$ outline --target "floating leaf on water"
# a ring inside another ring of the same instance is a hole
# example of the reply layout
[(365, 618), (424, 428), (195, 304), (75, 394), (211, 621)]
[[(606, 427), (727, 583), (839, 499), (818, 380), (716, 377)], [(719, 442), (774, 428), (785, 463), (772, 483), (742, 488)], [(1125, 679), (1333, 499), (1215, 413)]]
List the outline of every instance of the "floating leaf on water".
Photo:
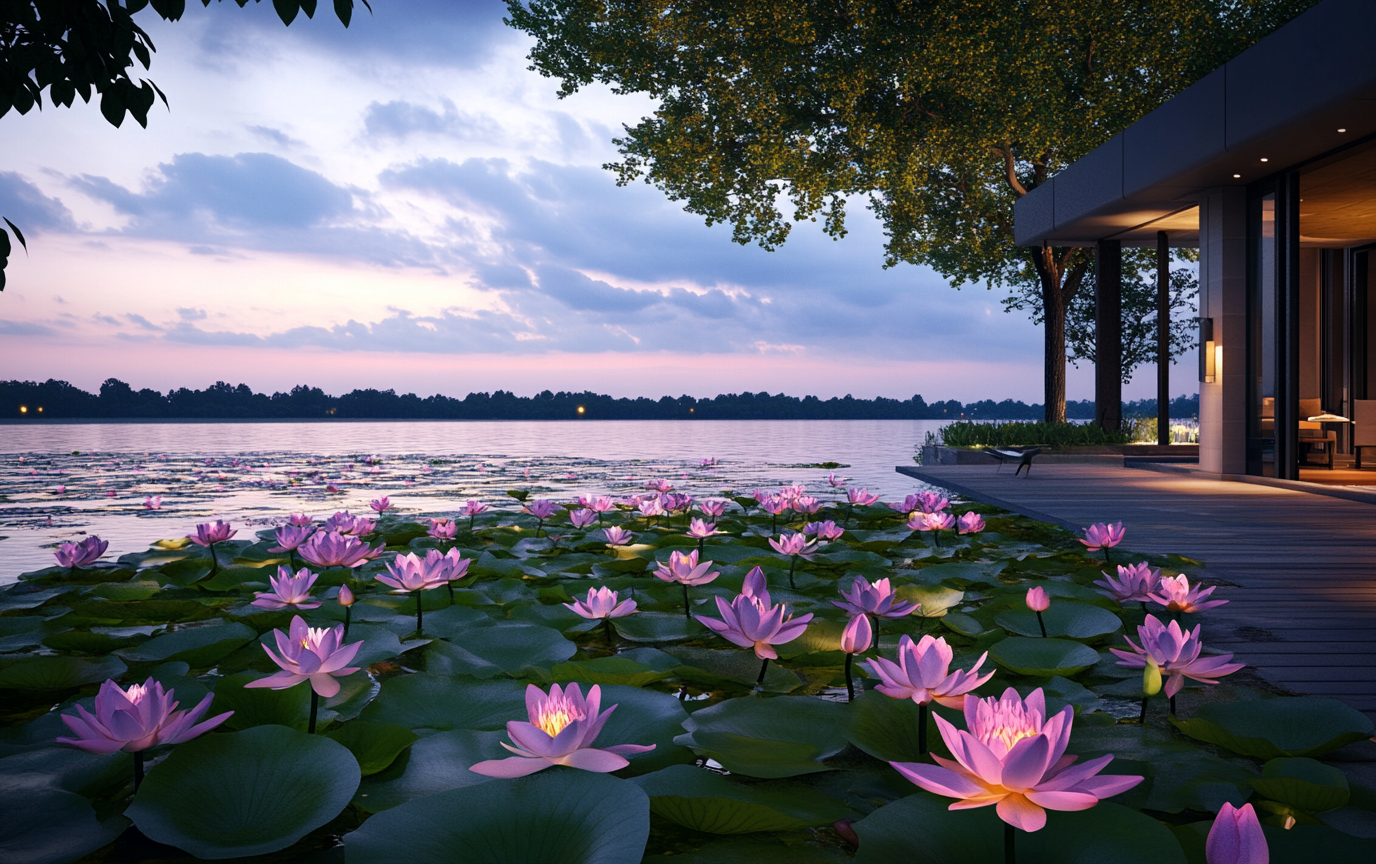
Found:
[(849, 808), (837, 800), (800, 784), (746, 785), (695, 766), (677, 765), (634, 780), (650, 797), (650, 806), (653, 813), (693, 830), (717, 834), (736, 834), (779, 831), (830, 824), (851, 814)]
[(1214, 703), (1202, 706), (1189, 719), (1170, 717), (1171, 723), (1190, 737), (1223, 747), (1238, 754), (1267, 760), (1282, 756), (1319, 756), (1372, 735), (1373, 722), (1363, 714), (1337, 700), (1318, 697), (1285, 697), (1251, 702)]
[(1015, 673), (1044, 677), (1058, 676), (1071, 677), (1098, 663), (1100, 658), (1095, 650), (1078, 642), (1053, 638), (1033, 638), (1013, 636), (994, 644), (990, 649), (990, 656), (996, 663)]
[(786, 697), (766, 698), (750, 696), (728, 700), (696, 712), (682, 724), (688, 732), (674, 740), (704, 756), (715, 759), (731, 772), (762, 778), (780, 778), (828, 770), (822, 761), (840, 752), (847, 745), (842, 730), (846, 706), (809, 697)]

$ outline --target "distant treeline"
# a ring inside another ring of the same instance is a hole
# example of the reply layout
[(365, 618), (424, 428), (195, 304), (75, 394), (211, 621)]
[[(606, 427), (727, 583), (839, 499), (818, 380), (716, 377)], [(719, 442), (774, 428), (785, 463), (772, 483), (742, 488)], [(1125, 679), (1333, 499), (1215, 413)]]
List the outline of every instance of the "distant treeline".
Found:
[[(627, 399), (591, 393), (545, 392), (525, 398), (506, 391), (471, 393), (462, 399), (438, 395), (428, 397), (367, 389), (332, 397), (316, 387), (300, 386), (270, 395), (253, 392), (247, 385), (219, 382), (203, 390), (177, 389), (164, 394), (151, 389), (133, 390), (128, 384), (113, 378), (103, 382), (99, 394), (88, 393), (63, 381), (32, 382), (0, 381), (0, 417), (16, 419), (392, 419), (441, 420), (686, 419), (1041, 419), (1043, 406), (1010, 400), (985, 400), (968, 404), (955, 400), (928, 403), (918, 394), (907, 400), (799, 397), (761, 393), (726, 394), (700, 400), (689, 396)], [(1193, 395), (1172, 400), (1171, 417), (1197, 417), (1198, 397)], [(1125, 403), (1124, 416), (1155, 416), (1156, 400)], [(1067, 416), (1072, 419), (1093, 419), (1093, 401), (1067, 402)]]

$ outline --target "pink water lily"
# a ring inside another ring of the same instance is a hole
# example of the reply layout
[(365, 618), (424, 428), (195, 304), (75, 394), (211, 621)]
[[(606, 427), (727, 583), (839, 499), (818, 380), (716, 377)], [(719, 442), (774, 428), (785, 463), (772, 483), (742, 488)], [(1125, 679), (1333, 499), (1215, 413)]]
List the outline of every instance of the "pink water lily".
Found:
[(431, 550), (434, 555), (423, 558), (414, 553), (399, 555), (387, 564), (387, 575), (380, 574), (375, 577), (377, 581), (391, 587), (397, 592), (403, 593), (434, 589), (446, 585), (449, 581), (449, 567), (446, 558), (436, 550)]
[(468, 500), (462, 512), (466, 515), (473, 516), (480, 515), (490, 509), (490, 505), (484, 503), (476, 500)]
[(742, 595), (752, 598), (764, 606), (771, 606), (771, 599), (767, 585), (767, 579), (762, 568), (754, 565), (743, 580)]
[(1159, 587), (1161, 577), (1159, 569), (1153, 569), (1145, 562), (1125, 566), (1117, 565), (1117, 577), (1104, 573), (1105, 579), (1094, 582), (1099, 593), (1112, 598), (1121, 604), (1132, 602), (1146, 602)]
[(570, 683), (562, 691), (558, 684), (552, 685), (548, 694), (534, 685), (527, 685), (526, 699), (529, 721), (509, 721), (506, 726), (512, 745), (502, 741), (502, 746), (516, 755), (505, 759), (484, 761), (473, 765), (469, 770), (487, 776), (506, 779), (521, 777), (558, 765), (601, 773), (617, 771), (630, 763), (624, 756), (652, 751), (656, 745), (621, 744), (597, 749), (593, 746), (605, 723), (617, 706), (613, 705), (600, 714), (600, 686), (592, 685), (585, 700), (578, 684)]
[(834, 472), (830, 472), (827, 479), (828, 485), (833, 488), (838, 488), (843, 487), (849, 478), (839, 477)]
[(270, 552), (294, 551), (316, 531), (309, 523), (305, 526), (289, 525), (278, 527), (275, 531), (277, 546), (268, 548)]
[(164, 690), (161, 683), (150, 677), (142, 684), (133, 684), (125, 691), (113, 680), (104, 681), (96, 695), (93, 714), (80, 704), (76, 705), (77, 716), (62, 714), (61, 719), (76, 737), (55, 739), (59, 743), (100, 755), (121, 751), (136, 753), (155, 746), (181, 743), (192, 739), (220, 725), (235, 712), (230, 711), (196, 723), (213, 702), (213, 694), (207, 694), (197, 706), (189, 710), (178, 711), (174, 690)]
[(787, 643), (801, 636), (814, 616), (810, 613), (794, 618), (788, 615), (783, 604), (769, 606), (757, 597), (741, 594), (728, 604), (720, 595), (715, 598), (721, 620), (695, 615), (696, 619), (730, 642), (744, 648), (752, 648), (757, 657), (764, 660), (774, 659), (778, 656), (773, 646)]
[(594, 524), (598, 521), (598, 514), (590, 508), (582, 508), (570, 512), (570, 522), (575, 528), (584, 529)]
[(898, 664), (879, 656), (867, 662), (870, 669), (881, 682), (875, 689), (887, 696), (897, 699), (908, 699), (919, 705), (925, 705), (935, 701), (948, 707), (957, 708), (963, 706), (965, 696), (984, 684), (994, 675), (993, 670), (981, 676), (979, 671), (987, 657), (987, 652), (968, 670), (949, 670), (954, 655), (952, 649), (943, 637), (924, 636), (916, 643), (906, 634), (900, 638), (898, 649)]
[(1200, 612), (1226, 604), (1228, 600), (1209, 600), (1216, 587), (1201, 588), (1197, 585), (1191, 586), (1187, 577), (1183, 574), (1175, 577), (1161, 577), (1155, 591), (1148, 595), (1148, 599), (1166, 607), (1167, 611), (1186, 613)]
[(162, 496), (147, 496), (143, 502), (143, 508), (151, 510), (157, 510), (161, 509), (162, 503)]
[(699, 510), (706, 516), (716, 519), (721, 516), (729, 505), (729, 502), (719, 499), (708, 499), (698, 503)]
[(571, 603), (562, 604), (582, 617), (595, 620), (622, 617), (636, 611), (638, 605), (634, 599), (619, 600), (619, 593), (604, 587), (589, 589), (585, 599), (576, 599)]
[(919, 502), (918, 507), (924, 514), (932, 514), (944, 511), (949, 505), (949, 500), (945, 497), (935, 492), (923, 492), (918, 496)]
[(982, 532), (985, 528), (985, 522), (983, 517), (979, 514), (972, 511), (964, 514), (958, 519), (958, 532), (962, 535)]
[(861, 488), (849, 488), (847, 491), (847, 498), (850, 504), (854, 505), (865, 506), (872, 504), (879, 500), (879, 496), (876, 494), (869, 493), (867, 489)]
[(789, 582), (791, 587), (796, 587), (794, 583), (794, 573), (798, 557), (811, 560), (816, 551), (816, 541), (808, 539), (807, 535), (800, 533), (782, 535), (779, 539), (769, 538), (769, 545), (779, 554), (790, 556)]
[(288, 521), (289, 525), (297, 527), (304, 527), (313, 525), (313, 518), (304, 513), (295, 513), (289, 514)]
[(898, 513), (905, 514), (909, 514), (920, 510), (921, 506), (921, 496), (917, 494), (910, 494), (902, 501), (890, 502), (887, 506), (892, 510)]
[(863, 653), (870, 648), (873, 638), (873, 630), (870, 624), (868, 616), (859, 615), (850, 619), (843, 631), (841, 639), (841, 650), (849, 655)]
[(1048, 609), (1050, 604), (1050, 598), (1045, 589), (1039, 586), (1036, 586), (1028, 589), (1025, 599), (1027, 607), (1032, 610), (1038, 612), (1044, 611)]
[(192, 543), (205, 547), (210, 547), (215, 543), (222, 542), (231, 538), (237, 534), (237, 530), (231, 528), (230, 523), (218, 520), (214, 522), (198, 524), (195, 532), (187, 537)]
[(714, 562), (709, 560), (699, 563), (699, 554), (695, 549), (685, 553), (676, 550), (672, 552), (668, 562), (659, 564), (655, 574), (660, 579), (667, 582), (674, 582), (689, 586), (703, 585), (714, 581), (720, 574), (716, 571), (709, 572)]
[(1231, 662), (1232, 654), (1201, 656), (1202, 644), (1200, 638), (1201, 626), (1197, 625), (1192, 631), (1184, 631), (1176, 620), (1164, 625), (1156, 616), (1148, 615), (1143, 624), (1138, 627), (1139, 645), (1124, 637), (1131, 650), (1109, 648), (1111, 652), (1120, 658), (1116, 665), (1128, 668), (1144, 668), (1149, 660), (1157, 665), (1163, 675), (1169, 676), (1164, 686), (1167, 697), (1174, 697), (1183, 686), (1185, 677), (1210, 685), (1218, 683), (1216, 679), (1244, 668), (1245, 664)]
[(807, 495), (801, 495), (792, 501), (792, 509), (796, 512), (808, 515), (817, 513), (821, 506), (821, 501), (813, 496)]
[(1079, 541), (1086, 546), (1088, 551), (1094, 551), (1103, 550), (1106, 562), (1109, 560), (1109, 549), (1120, 544), (1125, 537), (1125, 530), (1121, 522), (1115, 523), (1095, 523), (1086, 529), (1084, 538)]
[(634, 540), (634, 534), (620, 527), (603, 528), (603, 533), (607, 543), (610, 546), (621, 546), (628, 545)]
[(54, 554), (59, 565), (70, 568), (86, 567), (94, 563), (103, 556), (108, 547), (108, 542), (101, 540), (97, 535), (91, 535), (77, 542), (64, 542)]
[(527, 503), (524, 507), (525, 512), (542, 520), (548, 519), (557, 513), (560, 508), (558, 504), (552, 501), (540, 500), (536, 500)]
[(956, 525), (956, 517), (949, 513), (945, 512), (933, 512), (926, 515), (926, 521), (930, 529), (935, 530), (950, 530)]
[(252, 606), (273, 610), (279, 610), (288, 608), (309, 609), (319, 607), (322, 602), (311, 597), (309, 591), (319, 576), (309, 570), (304, 568), (294, 574), (290, 568), (279, 566), (277, 576), (269, 577), (272, 591), (256, 593)]
[(701, 519), (696, 518), (691, 520), (690, 526), (686, 532), (687, 536), (700, 540), (713, 535), (724, 533), (716, 529), (715, 523), (708, 523)]
[(328, 698), (335, 696), (341, 688), (337, 679), (357, 672), (359, 667), (348, 667), (362, 645), (362, 640), (345, 646), (341, 644), (344, 637), (344, 625), (336, 625), (332, 628), (311, 628), (299, 615), (293, 617), (288, 634), (273, 630), (279, 653), (275, 653), (266, 645), (262, 645), (265, 651), (282, 670), (268, 677), (248, 682), (244, 687), (283, 690), (309, 680), (313, 693)]
[(890, 762), (904, 777), (929, 792), (959, 800), (949, 806), (954, 810), (996, 805), (1000, 820), (1026, 831), (1038, 831), (1046, 825), (1046, 809), (1068, 811), (1083, 810), (1139, 784), (1144, 777), (1133, 775), (1096, 776), (1114, 757), (1110, 754), (1075, 765), (1078, 757), (1064, 755), (1073, 722), (1072, 706), (1047, 719), (1044, 695), (1040, 687), (1023, 700), (1013, 688), (1008, 688), (1001, 698), (966, 698), (964, 708), (967, 730), (959, 730), (941, 716), (935, 718), (939, 731), (955, 759), (932, 756), (936, 764)]
[(298, 547), (297, 551), (304, 560), (318, 567), (341, 567), (356, 568), (377, 557), (385, 550), (385, 544), (380, 542), (376, 547), (371, 547), (366, 543), (351, 535), (342, 535), (336, 532), (317, 531)]
[(806, 523), (802, 533), (815, 536), (819, 542), (827, 542), (839, 539), (844, 535), (844, 529), (836, 525), (831, 519), (826, 521)]
[(877, 580), (872, 583), (863, 577), (858, 576), (852, 581), (849, 591), (841, 591), (842, 600), (830, 601), (836, 606), (844, 610), (851, 616), (862, 616), (871, 615), (887, 618), (899, 618), (906, 617), (920, 607), (920, 603), (897, 600), (888, 578)]
[(382, 514), (393, 507), (388, 497), (384, 496), (378, 499), (375, 499), (369, 502), (369, 506), (377, 513)]
[(427, 535), (435, 539), (446, 540), (454, 539), (457, 534), (457, 524), (451, 520), (446, 518), (433, 518), (429, 520), (431, 524), (427, 531)]
[(1269, 864), (1269, 848), (1263, 831), (1252, 804), (1248, 803), (1237, 809), (1230, 802), (1224, 802), (1217, 815), (1206, 839), (1205, 848), (1206, 864)]

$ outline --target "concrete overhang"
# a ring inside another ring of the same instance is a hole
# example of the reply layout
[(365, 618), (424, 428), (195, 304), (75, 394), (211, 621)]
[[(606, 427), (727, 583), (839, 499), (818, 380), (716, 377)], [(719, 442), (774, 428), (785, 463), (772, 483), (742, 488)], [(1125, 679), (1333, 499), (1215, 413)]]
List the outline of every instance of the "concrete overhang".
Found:
[(1015, 206), (1015, 241), (1018, 246), (1088, 245), (1099, 239), (1118, 239), (1129, 245), (1154, 245), (1156, 230), (1167, 230), (1174, 246), (1197, 246), (1197, 218), (1191, 228), (1188, 215), (1205, 189), (1246, 185), (1376, 133), (1376, 50), (1371, 46), (1376, 29), (1376, 3), (1371, 0), (1324, 0), (1156, 109), (1018, 201)]

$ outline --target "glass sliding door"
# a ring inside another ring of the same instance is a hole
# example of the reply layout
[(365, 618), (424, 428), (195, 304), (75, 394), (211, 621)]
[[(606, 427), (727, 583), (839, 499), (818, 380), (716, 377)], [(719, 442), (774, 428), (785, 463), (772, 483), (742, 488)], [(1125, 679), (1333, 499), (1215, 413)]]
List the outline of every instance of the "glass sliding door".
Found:
[(1246, 470), (1249, 475), (1276, 477), (1276, 446), (1275, 433), (1278, 357), (1276, 193), (1272, 192), (1248, 200), (1249, 265), (1248, 270), (1248, 409)]

